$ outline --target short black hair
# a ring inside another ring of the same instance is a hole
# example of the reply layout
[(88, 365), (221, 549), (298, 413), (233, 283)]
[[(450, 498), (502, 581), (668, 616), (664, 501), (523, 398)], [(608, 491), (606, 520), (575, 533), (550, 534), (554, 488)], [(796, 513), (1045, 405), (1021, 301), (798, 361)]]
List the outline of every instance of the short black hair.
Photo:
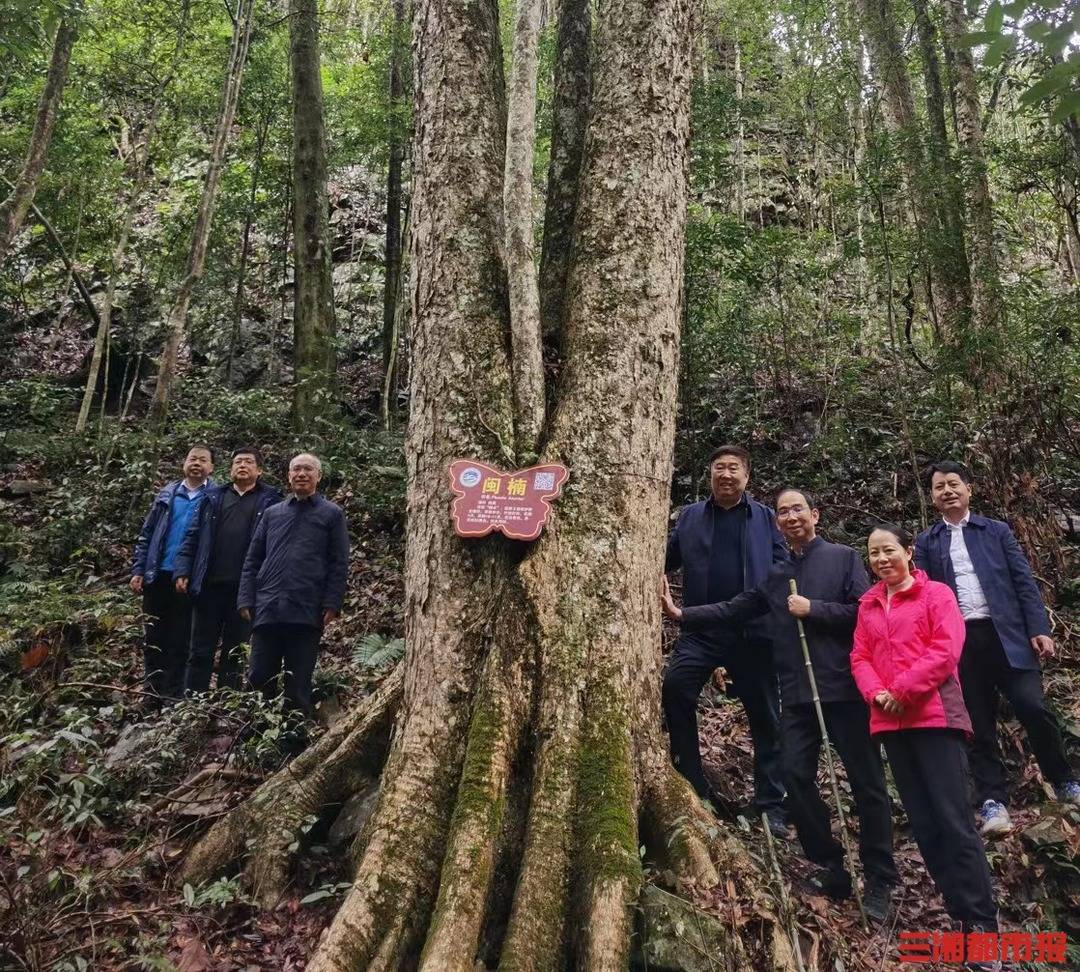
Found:
[(725, 455), (730, 455), (740, 459), (749, 473), (751, 466), (750, 454), (744, 447), (734, 444), (724, 444), (714, 449), (710, 454), (705, 465), (709, 468), (718, 457)]
[(930, 465), (927, 475), (927, 486), (931, 484), (935, 473), (950, 474), (956, 474), (965, 484), (970, 485), (973, 481), (973, 477), (969, 468), (962, 463), (952, 460), (939, 460)]
[(810, 510), (817, 509), (821, 509), (815, 496), (804, 488), (795, 486), (785, 486), (775, 492), (775, 497), (774, 506), (778, 503), (780, 497), (787, 492), (794, 492), (800, 494)]
[(235, 459), (239, 455), (250, 455), (254, 457), (257, 466), (261, 468), (263, 464), (262, 454), (258, 447), (250, 446), (244, 446), (234, 449), (231, 455), (231, 459)]
[(189, 445), (186, 455), (190, 455), (193, 450), (202, 450), (208, 452), (212, 464), (215, 460), (214, 451), (211, 446), (204, 442), (196, 442)]
[(914, 544), (914, 538), (911, 532), (902, 526), (892, 522), (883, 521), (878, 523), (871, 529), (870, 533), (881, 531), (892, 534), (905, 549), (910, 549)]

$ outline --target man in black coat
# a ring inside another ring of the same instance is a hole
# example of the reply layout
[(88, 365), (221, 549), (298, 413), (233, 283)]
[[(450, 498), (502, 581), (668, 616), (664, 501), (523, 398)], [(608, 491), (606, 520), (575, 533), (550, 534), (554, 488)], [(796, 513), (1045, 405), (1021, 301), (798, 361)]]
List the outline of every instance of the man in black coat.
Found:
[(268, 693), (284, 667), (284, 693), (287, 707), (311, 714), (311, 683), (322, 629), (341, 613), (347, 583), (349, 540), (343, 510), (315, 492), (321, 476), (321, 461), (313, 455), (304, 453), (292, 458), (289, 469), (290, 497), (266, 509), (252, 539), (243, 569), (237, 603), (242, 615), (253, 623), (252, 648), (248, 677), (250, 687)]
[[(721, 665), (733, 678), (735, 691), (746, 712), (754, 754), (755, 808), (766, 813), (773, 833), (786, 837), (787, 826), (782, 807), (783, 796), (779, 735), (779, 694), (767, 627), (753, 620), (750, 624), (724, 623), (684, 633), (676, 644), (663, 675), (662, 698), (673, 763), (703, 799), (713, 795), (702, 771), (697, 722), (697, 700), (707, 679)], [(745, 493), (750, 473), (750, 454), (739, 445), (723, 445), (714, 449), (708, 460), (711, 497), (684, 508), (668, 540), (665, 571), (683, 570), (683, 603), (694, 606), (726, 600), (763, 582), (775, 561), (786, 559), (787, 554), (770, 509)]]
[(192, 625), (184, 685), (186, 693), (207, 692), (219, 643), (221, 647), (217, 669), (217, 688), (238, 688), (240, 683), (239, 646), (250, 639), (251, 623), (241, 616), (237, 606), (240, 578), (250, 541), (267, 507), (281, 500), (281, 493), (261, 481), (262, 467), (261, 453), (254, 447), (240, 447), (232, 453), (229, 484), (212, 487), (189, 526), (175, 566), (176, 590), (192, 597)]
[[(783, 774), (790, 814), (807, 857), (822, 868), (813, 884), (832, 898), (850, 898), (853, 884), (844, 864), (842, 847), (832, 835), (828, 809), (821, 798), (816, 779), (822, 739), (797, 629), (797, 619), (802, 619), (828, 734), (846, 769), (860, 819), (860, 855), (866, 879), (864, 902), (870, 916), (882, 921), (888, 913), (890, 890), (898, 878), (893, 858), (891, 814), (879, 749), (870, 739), (868, 710), (852, 678), (849, 659), (859, 600), (870, 584), (858, 553), (850, 547), (828, 542), (815, 533), (820, 514), (812, 497), (802, 489), (786, 489), (777, 496), (776, 520), (791, 552), (791, 560), (775, 565), (764, 582), (726, 602), (678, 609), (667, 592), (664, 598), (664, 613), (681, 621), (685, 633), (767, 616), (771, 625), (774, 661), (779, 675), (782, 705), (781, 740)], [(795, 579), (799, 594), (790, 594), (790, 580)]]

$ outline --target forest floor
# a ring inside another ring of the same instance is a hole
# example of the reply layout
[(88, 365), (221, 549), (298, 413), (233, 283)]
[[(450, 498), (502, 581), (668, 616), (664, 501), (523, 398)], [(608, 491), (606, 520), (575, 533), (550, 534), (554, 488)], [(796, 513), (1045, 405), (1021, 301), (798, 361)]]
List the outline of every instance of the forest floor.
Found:
[[(94, 482), (92, 461), (54, 443), (36, 459), (24, 445), (0, 473), (0, 596), (10, 615), (0, 625), (0, 941), (0, 968), (65, 971), (150, 969), (177, 972), (300, 970), (348, 887), (348, 830), (312, 819), (291, 891), (272, 912), (255, 908), (236, 875), (197, 888), (180, 882), (178, 868), (195, 837), (288, 759), (296, 734), (274, 707), (243, 693), (182, 704), (155, 715), (141, 693), (138, 602), (126, 586), (131, 529), (149, 492), (114, 480)], [(403, 589), (400, 484), (356, 486), (346, 465), (328, 485), (328, 494), (346, 507), (354, 535), (349, 592), (344, 618), (327, 631), (316, 680), (319, 724), (330, 725), (356, 699), (371, 692), (400, 654)], [(1015, 721), (1006, 722), (1002, 738), (1015, 788), (1013, 833), (988, 847), (1006, 927), (1027, 931), (1067, 929), (1074, 967), (1080, 967), (1080, 811), (1051, 803)], [(854, 905), (793, 893), (809, 968), (866, 971), (897, 967), (898, 931), (947, 930), (948, 921), (925, 871), (894, 793), (897, 857), (904, 882), (893, 925), (864, 934)], [(702, 748), (708, 774), (730, 810), (749, 804), (752, 774), (749, 738), (741, 706), (708, 688), (701, 702)], [(1048, 694), (1059, 704), (1073, 748), (1080, 737), (1080, 643), (1069, 628), (1059, 658), (1046, 671)], [(724, 922), (744, 922), (751, 914), (730, 883), (708, 891), (687, 889), (699, 907)], [(779, 845), (780, 865), (790, 885), (811, 871), (793, 838)], [(728, 819), (767, 866), (767, 849), (758, 820), (734, 814)], [(67, 564), (44, 571), (27, 567), (36, 558)], [(667, 887), (670, 877), (648, 866), (648, 880)], [(149, 481), (160, 471), (147, 459), (147, 469), (130, 471)], [(84, 525), (75, 540), (67, 532), (73, 518)], [(18, 496), (24, 482), (39, 485)]]

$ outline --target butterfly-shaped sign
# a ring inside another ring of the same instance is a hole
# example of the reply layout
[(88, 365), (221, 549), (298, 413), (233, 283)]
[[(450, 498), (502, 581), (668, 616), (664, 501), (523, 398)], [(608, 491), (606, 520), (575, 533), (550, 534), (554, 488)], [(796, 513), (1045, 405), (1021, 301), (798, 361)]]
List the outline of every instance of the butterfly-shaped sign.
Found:
[(550, 514), (550, 502), (558, 497), (569, 474), (568, 468), (560, 464), (539, 465), (511, 472), (503, 472), (483, 462), (461, 458), (450, 465), (450, 485), (455, 496), (451, 511), (456, 533), (464, 537), (483, 537), (496, 530), (513, 539), (533, 540), (538, 537)]

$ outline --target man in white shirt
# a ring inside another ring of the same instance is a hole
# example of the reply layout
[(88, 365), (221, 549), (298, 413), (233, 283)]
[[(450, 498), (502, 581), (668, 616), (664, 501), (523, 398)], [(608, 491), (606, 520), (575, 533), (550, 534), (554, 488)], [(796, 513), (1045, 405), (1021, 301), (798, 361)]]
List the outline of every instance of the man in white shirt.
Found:
[(946, 460), (931, 466), (931, 500), (943, 519), (918, 535), (914, 560), (932, 579), (949, 584), (954, 589), (968, 631), (958, 672), (973, 730), (969, 759), (982, 834), (1001, 834), (1011, 829), (1007, 801), (1006, 777), (998, 746), (997, 715), (999, 693), (1005, 695), (1025, 730), (1039, 767), (1061, 801), (1080, 805), (1080, 788), (1066, 758), (1059, 726), (1044, 697), (1039, 659), (1053, 656), (1054, 645), (1045, 608), (1028, 562), (1008, 524), (970, 512), (972, 478), (965, 465)]

